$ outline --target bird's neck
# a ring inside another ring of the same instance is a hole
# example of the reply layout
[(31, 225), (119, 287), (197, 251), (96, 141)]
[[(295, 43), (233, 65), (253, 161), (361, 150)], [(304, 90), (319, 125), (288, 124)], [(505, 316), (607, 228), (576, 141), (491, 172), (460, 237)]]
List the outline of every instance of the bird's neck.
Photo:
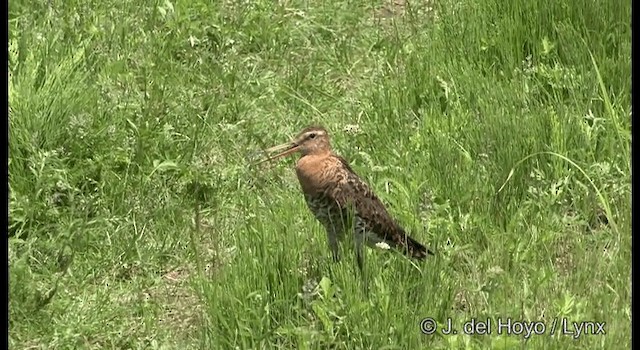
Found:
[(312, 186), (312, 184), (319, 184), (324, 183), (326, 172), (327, 161), (331, 158), (331, 152), (325, 152), (327, 153), (315, 154), (310, 154), (302, 156), (297, 162), (296, 167), (296, 173), (303, 190), (306, 194), (313, 195), (322, 188), (316, 186)]

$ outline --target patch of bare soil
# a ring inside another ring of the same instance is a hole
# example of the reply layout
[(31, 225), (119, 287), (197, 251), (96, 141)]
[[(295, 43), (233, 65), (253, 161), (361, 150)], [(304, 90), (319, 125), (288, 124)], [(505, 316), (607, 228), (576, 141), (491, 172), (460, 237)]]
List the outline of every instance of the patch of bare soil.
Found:
[(384, 0), (383, 3), (374, 10), (374, 18), (381, 23), (391, 20), (399, 19), (404, 17), (409, 13), (413, 14), (416, 18), (429, 18), (435, 16), (434, 10), (432, 6), (432, 0), (427, 0), (411, 1), (405, 0)]
[(162, 278), (163, 282), (158, 284), (148, 291), (149, 297), (154, 299), (158, 304), (162, 305), (162, 313), (158, 320), (161, 327), (166, 329), (177, 336), (181, 340), (187, 342), (197, 337), (196, 332), (198, 328), (202, 323), (203, 304), (189, 283), (189, 278), (190, 272), (188, 268), (179, 268), (168, 272)]

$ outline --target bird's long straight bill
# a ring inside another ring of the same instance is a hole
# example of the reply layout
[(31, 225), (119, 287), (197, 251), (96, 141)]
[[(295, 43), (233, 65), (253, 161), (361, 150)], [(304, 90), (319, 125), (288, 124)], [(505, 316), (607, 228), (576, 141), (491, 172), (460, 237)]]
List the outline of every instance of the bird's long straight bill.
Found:
[(299, 146), (291, 143), (288, 143), (276, 146), (267, 149), (264, 151), (268, 153), (281, 152), (273, 156), (270, 156), (256, 163), (256, 165), (259, 164), (277, 159), (293, 153), (297, 151)]

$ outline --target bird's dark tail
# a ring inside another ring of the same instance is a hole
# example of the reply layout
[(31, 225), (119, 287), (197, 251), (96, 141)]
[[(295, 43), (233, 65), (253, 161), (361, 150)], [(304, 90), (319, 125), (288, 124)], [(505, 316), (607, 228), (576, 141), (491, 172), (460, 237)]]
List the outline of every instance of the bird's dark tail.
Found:
[(411, 237), (410, 237), (403, 229), (401, 233), (393, 236), (396, 246), (406, 255), (411, 258), (419, 260), (423, 260), (430, 255), (435, 255), (433, 251), (423, 245)]
[(414, 258), (419, 260), (423, 260), (430, 255), (435, 255), (433, 251), (423, 245), (414, 239), (407, 235), (406, 238), (406, 255), (412, 258)]

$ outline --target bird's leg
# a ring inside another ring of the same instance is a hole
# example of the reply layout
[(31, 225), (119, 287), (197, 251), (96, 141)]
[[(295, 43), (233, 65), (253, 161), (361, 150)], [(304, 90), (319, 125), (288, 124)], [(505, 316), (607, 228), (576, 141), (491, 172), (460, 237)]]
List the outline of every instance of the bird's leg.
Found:
[(341, 232), (348, 232), (350, 237), (348, 238), (353, 240), (356, 256), (356, 261), (359, 269), (362, 274), (364, 268), (363, 253), (363, 239), (366, 237), (363, 235), (364, 231), (363, 232), (364, 227), (353, 206), (349, 205), (348, 207), (343, 209), (342, 213), (343, 231)]
[(363, 272), (364, 274), (363, 248), (362, 238), (357, 234), (355, 238), (355, 247), (356, 259), (358, 267), (362, 274)]
[(339, 262), (340, 260), (339, 248), (337, 238), (333, 235), (329, 235), (329, 246), (332, 253), (332, 258), (335, 263)]
[(326, 227), (327, 236), (329, 249), (331, 250), (332, 256), (333, 261), (337, 263), (338, 262), (340, 261), (339, 247), (338, 242), (338, 233), (335, 228), (335, 224), (334, 227)]
[(368, 285), (368, 279), (364, 269), (364, 247), (366, 238), (364, 229), (356, 224), (354, 231), (354, 241), (355, 245), (356, 261), (362, 278), (364, 293), (368, 294), (369, 290)]
[(361, 273), (364, 273), (364, 262), (363, 260), (365, 240), (366, 240), (366, 233), (365, 226), (361, 219), (355, 216), (353, 228), (355, 248), (357, 263)]

